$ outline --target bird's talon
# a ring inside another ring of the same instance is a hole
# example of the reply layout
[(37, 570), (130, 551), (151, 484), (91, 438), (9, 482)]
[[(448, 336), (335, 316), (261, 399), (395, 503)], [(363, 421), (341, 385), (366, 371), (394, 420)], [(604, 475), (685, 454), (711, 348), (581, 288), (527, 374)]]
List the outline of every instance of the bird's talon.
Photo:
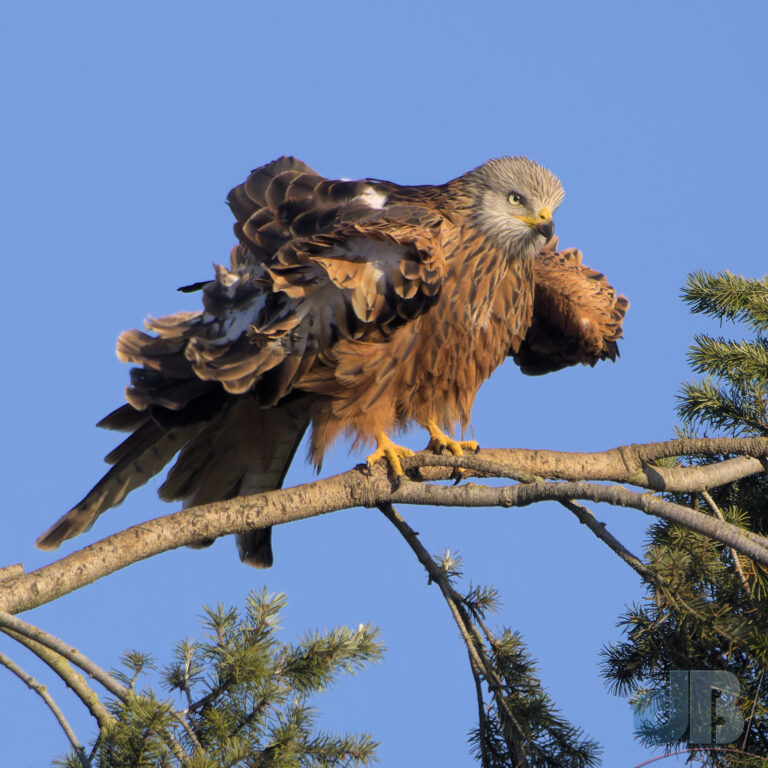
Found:
[(399, 486), (399, 483), (404, 475), (401, 459), (415, 455), (413, 451), (407, 448), (394, 444), (386, 434), (381, 432), (376, 435), (377, 443), (377, 447), (376, 451), (367, 457), (366, 461), (370, 469), (378, 461), (384, 458)]
[(477, 452), (479, 446), (476, 441), (455, 441), (440, 430), (437, 424), (434, 420), (430, 420), (425, 424), (430, 434), (430, 441), (427, 448), (439, 456), (447, 450), (452, 456), (463, 456), (465, 450), (473, 452)]

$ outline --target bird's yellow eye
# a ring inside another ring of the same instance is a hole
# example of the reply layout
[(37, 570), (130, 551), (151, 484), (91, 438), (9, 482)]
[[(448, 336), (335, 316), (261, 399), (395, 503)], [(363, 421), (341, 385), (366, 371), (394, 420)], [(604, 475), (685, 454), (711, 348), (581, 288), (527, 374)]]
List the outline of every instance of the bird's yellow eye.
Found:
[(521, 205), (523, 202), (523, 196), (518, 193), (513, 192), (509, 194), (508, 199), (509, 202), (514, 205)]

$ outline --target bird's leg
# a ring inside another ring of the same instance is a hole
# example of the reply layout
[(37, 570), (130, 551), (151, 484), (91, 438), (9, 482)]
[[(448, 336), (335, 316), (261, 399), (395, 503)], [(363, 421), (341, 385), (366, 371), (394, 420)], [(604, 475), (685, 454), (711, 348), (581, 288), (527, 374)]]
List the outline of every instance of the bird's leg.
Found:
[(368, 456), (366, 460), (369, 467), (371, 467), (379, 460), (384, 458), (389, 466), (395, 478), (400, 478), (404, 473), (401, 462), (401, 458), (413, 456), (414, 452), (407, 448), (395, 444), (391, 440), (383, 431), (378, 431), (375, 436), (377, 443), (377, 448), (375, 452)]
[(429, 443), (427, 449), (439, 454), (447, 449), (453, 456), (463, 456), (465, 450), (476, 452), (480, 447), (476, 441), (456, 441), (444, 434), (433, 419), (428, 419), (424, 425), (429, 432), (431, 438)]

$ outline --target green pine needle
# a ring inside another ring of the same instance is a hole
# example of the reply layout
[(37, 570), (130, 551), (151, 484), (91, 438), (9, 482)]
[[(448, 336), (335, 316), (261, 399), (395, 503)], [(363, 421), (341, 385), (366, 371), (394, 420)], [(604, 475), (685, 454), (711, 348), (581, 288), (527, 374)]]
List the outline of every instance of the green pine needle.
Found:
[[(626, 608), (619, 621), (625, 639), (604, 646), (602, 671), (611, 692), (636, 702), (646, 694), (664, 694), (670, 670), (722, 669), (734, 673), (741, 684), (741, 694), (737, 703), (749, 727), (737, 744), (753, 756), (693, 750), (688, 759), (709, 766), (752, 768), (765, 765), (763, 755), (768, 754), (768, 683), (761, 674), (768, 664), (768, 570), (711, 539), (667, 523), (655, 523), (650, 529), (645, 559), (659, 581), (646, 584), (646, 600)], [(706, 376), (701, 380), (684, 383), (679, 396), (680, 436), (695, 436), (699, 429), (736, 436), (768, 435), (768, 344), (763, 334), (768, 327), (768, 280), (748, 279), (725, 272), (715, 275), (700, 272), (690, 275), (682, 296), (694, 311), (724, 321), (741, 322), (756, 337), (735, 340), (696, 335), (688, 355), (693, 370)], [(755, 475), (711, 491), (712, 500), (726, 521), (765, 536), (768, 531), (768, 479), (763, 475)], [(697, 494), (671, 494), (669, 499), (714, 516), (710, 503)], [(637, 734), (640, 741), (649, 744), (660, 731), (652, 726)], [(684, 463), (699, 465), (714, 462), (715, 457), (684, 457)], [(687, 743), (685, 733), (677, 742), (664, 745), (668, 750)]]
[[(126, 700), (109, 704), (114, 721), (98, 735), (92, 763), (97, 768), (288, 768), (308, 766), (325, 767), (367, 765), (376, 759), (377, 744), (369, 734), (335, 734), (316, 730), (316, 711), (310, 703), (343, 674), (352, 674), (372, 663), (380, 661), (384, 650), (375, 628), (364, 624), (354, 630), (342, 627), (326, 632), (311, 632), (295, 645), (278, 640), (279, 616), (286, 603), (285, 595), (269, 595), (265, 591), (249, 595), (244, 612), (220, 605), (204, 608), (202, 640), (186, 639), (176, 644), (171, 662), (160, 670), (159, 681), (165, 689), (180, 696), (178, 701), (158, 699), (150, 687), (135, 692)], [(123, 653), (121, 678), (135, 688), (138, 680), (158, 671), (152, 658), (134, 650)], [(67, 755), (56, 764), (69, 768), (75, 755)]]

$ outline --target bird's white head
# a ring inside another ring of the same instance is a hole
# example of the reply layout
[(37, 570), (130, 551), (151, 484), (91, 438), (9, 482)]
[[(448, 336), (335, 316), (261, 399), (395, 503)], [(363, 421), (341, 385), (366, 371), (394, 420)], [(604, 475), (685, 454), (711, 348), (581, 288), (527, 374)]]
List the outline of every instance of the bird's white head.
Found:
[(544, 167), (522, 156), (491, 159), (465, 175), (471, 201), (471, 216), (473, 225), (512, 257), (534, 256), (554, 233), (553, 212), (563, 200), (564, 193), (560, 180)]

